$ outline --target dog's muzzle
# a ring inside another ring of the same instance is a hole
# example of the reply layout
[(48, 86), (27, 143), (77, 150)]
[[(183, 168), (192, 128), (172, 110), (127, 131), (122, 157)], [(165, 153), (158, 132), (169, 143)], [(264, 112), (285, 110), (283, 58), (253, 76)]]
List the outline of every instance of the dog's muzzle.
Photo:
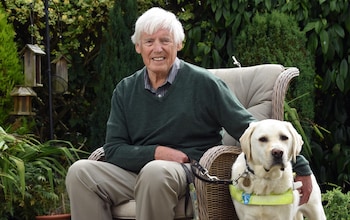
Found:
[(284, 153), (282, 150), (277, 149), (273, 149), (271, 152), (272, 155), (274, 159), (280, 159), (281, 160), (283, 156), (283, 152)]
[[(270, 167), (275, 166), (281, 166), (280, 170), (283, 171), (284, 171), (285, 165), (284, 167), (283, 156), (284, 152), (281, 150), (277, 149), (273, 149), (271, 152), (272, 158), (273, 158), (272, 162), (272, 166)], [(270, 171), (270, 169), (266, 169), (265, 167), (265, 171), (268, 172)]]

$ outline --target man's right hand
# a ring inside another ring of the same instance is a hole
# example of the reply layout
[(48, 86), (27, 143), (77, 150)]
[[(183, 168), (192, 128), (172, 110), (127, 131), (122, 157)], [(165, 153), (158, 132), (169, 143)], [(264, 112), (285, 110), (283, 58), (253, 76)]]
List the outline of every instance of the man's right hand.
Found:
[(155, 160), (163, 160), (172, 161), (180, 163), (188, 163), (189, 161), (189, 159), (187, 155), (181, 151), (169, 147), (163, 146), (158, 146), (155, 151), (155, 155), (154, 156)]

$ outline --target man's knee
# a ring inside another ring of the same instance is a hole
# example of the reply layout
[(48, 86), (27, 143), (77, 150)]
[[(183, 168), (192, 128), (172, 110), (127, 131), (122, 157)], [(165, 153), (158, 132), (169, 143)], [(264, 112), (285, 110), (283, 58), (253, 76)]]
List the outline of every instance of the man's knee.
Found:
[(164, 186), (174, 188), (178, 188), (181, 183), (186, 180), (185, 174), (181, 164), (175, 162), (159, 160), (154, 160), (145, 165), (140, 172), (138, 176), (137, 183), (144, 186), (144, 188), (147, 184), (149, 188), (160, 188)]
[(69, 167), (66, 178), (66, 183), (67, 187), (71, 185), (72, 184), (76, 184), (80, 180), (85, 178), (83, 176), (87, 175), (92, 170), (91, 168), (91, 164), (94, 163), (90, 160), (81, 159), (83, 160), (79, 160), (74, 163)]
[(164, 181), (164, 179), (162, 179), (166, 176), (173, 175), (177, 172), (176, 169), (176, 165), (177, 167), (178, 163), (174, 162), (159, 160), (155, 160), (146, 164), (141, 170), (139, 176), (147, 176), (155, 180), (159, 179)]

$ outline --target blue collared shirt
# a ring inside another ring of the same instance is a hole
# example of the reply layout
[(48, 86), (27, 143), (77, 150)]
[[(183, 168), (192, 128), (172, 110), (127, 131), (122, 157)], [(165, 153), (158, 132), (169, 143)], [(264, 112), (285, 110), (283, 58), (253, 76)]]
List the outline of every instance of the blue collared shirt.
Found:
[(145, 89), (148, 90), (156, 96), (160, 98), (164, 96), (168, 90), (171, 85), (174, 81), (180, 67), (180, 60), (177, 58), (176, 58), (173, 65), (170, 70), (170, 72), (167, 79), (164, 83), (163, 85), (156, 89), (154, 89), (151, 85), (149, 77), (146, 70), (144, 75), (145, 85)]

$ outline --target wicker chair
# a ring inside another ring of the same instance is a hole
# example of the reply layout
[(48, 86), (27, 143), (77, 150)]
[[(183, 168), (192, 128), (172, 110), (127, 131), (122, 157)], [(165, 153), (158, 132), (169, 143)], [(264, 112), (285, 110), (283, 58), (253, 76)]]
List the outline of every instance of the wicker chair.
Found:
[[(210, 69), (208, 70), (223, 80), (236, 95), (245, 108), (255, 116), (259, 120), (270, 118), (283, 120), (284, 108), (284, 98), (288, 88), (291, 79), (299, 75), (299, 70), (294, 67), (286, 68), (281, 65), (275, 64), (264, 64), (255, 66), (238, 68)], [(227, 185), (211, 184), (206, 183), (198, 179), (195, 180), (199, 206), (199, 216), (201, 220), (221, 220), (239, 219), (237, 218)], [(231, 167), (240, 152), (239, 143), (226, 133), (223, 134), (223, 145), (214, 147), (205, 152), (200, 160), (200, 164), (208, 169), (210, 174), (218, 177), (221, 179), (229, 179), (231, 174)], [(135, 200), (114, 208), (112, 213), (116, 219), (135, 219)], [(192, 213), (184, 214), (184, 199), (181, 199), (176, 209), (176, 215), (175, 219), (186, 219)], [(103, 149), (99, 148), (88, 158), (98, 160), (103, 154)]]

